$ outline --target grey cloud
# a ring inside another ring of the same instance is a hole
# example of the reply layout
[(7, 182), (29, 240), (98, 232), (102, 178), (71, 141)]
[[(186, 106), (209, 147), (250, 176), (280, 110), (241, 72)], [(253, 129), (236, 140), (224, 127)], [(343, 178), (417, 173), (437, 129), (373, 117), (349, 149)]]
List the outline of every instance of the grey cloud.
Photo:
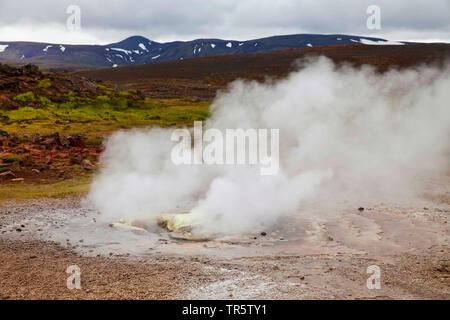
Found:
[(415, 34), (424, 34), (428, 31), (436, 32), (450, 40), (450, 0), (434, 0), (432, 4), (419, 0), (399, 0), (395, 1), (381, 0), (327, 0), (321, 1), (309, 0), (305, 1), (287, 0), (218, 0), (214, 1), (194, 0), (175, 0), (171, 1), (155, 0), (150, 1), (134, 0), (39, 0), (0, 0), (0, 28), (7, 26), (34, 25), (39, 26), (54, 24), (64, 25), (67, 17), (66, 9), (69, 4), (79, 5), (82, 13), (82, 28), (91, 33), (108, 32), (107, 38), (112, 38), (113, 34), (124, 35), (140, 34), (155, 40), (180, 39), (206, 37), (226, 37), (239, 39), (285, 33), (349, 33), (370, 35), (372, 31), (366, 28), (366, 9), (369, 4), (380, 5), (382, 16), (382, 29), (377, 33), (389, 36), (390, 32), (398, 35), (401, 30), (406, 35)]

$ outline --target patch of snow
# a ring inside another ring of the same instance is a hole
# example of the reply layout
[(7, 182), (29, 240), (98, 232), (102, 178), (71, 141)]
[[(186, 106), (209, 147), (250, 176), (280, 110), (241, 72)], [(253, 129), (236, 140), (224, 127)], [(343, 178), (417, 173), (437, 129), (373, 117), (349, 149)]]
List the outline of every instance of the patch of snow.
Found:
[(152, 60), (155, 59), (159, 58), (160, 56), (161, 55), (156, 55), (158, 56), (155, 56), (151, 58)]
[(185, 58), (181, 57), (180, 60), (183, 60)]
[(138, 50), (134, 50), (132, 51), (136, 54), (140, 54), (140, 51)]
[(139, 47), (143, 50), (148, 51), (144, 44), (143, 43), (139, 43)]
[(245, 43), (240, 43), (237, 45), (241, 46)]
[(20, 59), (24, 59), (25, 57), (23, 53)]
[(366, 39), (360, 39), (360, 43), (367, 45), (403, 45), (405, 44), (400, 42), (394, 41), (388, 41), (390, 40), (384, 41), (385, 40), (374, 41)]
[(54, 47), (52, 45), (48, 45), (41, 51), (46, 52), (47, 52), (49, 48)]
[(310, 43), (308, 43), (307, 45), (308, 47), (312, 47), (314, 46)]
[(122, 59), (124, 59), (122, 55), (118, 54), (114, 54), (117, 56), (121, 58)]
[(112, 64), (114, 65), (111, 67), (115, 68), (119, 65), (116, 64)]
[(211, 44), (211, 46), (213, 49), (217, 46), (215, 44)]
[(0, 45), (0, 52), (4, 52), (9, 45)]
[(109, 51), (111, 49), (107, 48), (106, 47), (105, 51)]
[(198, 51), (198, 53), (200, 53), (202, 48), (199, 48)]
[(233, 43), (229, 42), (225, 45), (229, 48), (232, 48), (232, 44)]
[(112, 63), (112, 60), (111, 59), (107, 57), (107, 59), (106, 57), (107, 61), (110, 61), (108, 62)]
[(360, 43), (358, 40), (350, 39), (350, 41), (358, 43)]
[(254, 46), (257, 46), (258, 44), (259, 43), (255, 43)]
[(111, 48), (111, 50), (113, 50), (117, 51), (122, 52), (128, 55), (132, 53), (131, 51), (125, 49), (119, 48)]
[(338, 41), (341, 41), (343, 39), (341, 38), (337, 38)]
[(66, 48), (64, 46), (60, 45), (60, 48), (61, 52), (64, 52)]

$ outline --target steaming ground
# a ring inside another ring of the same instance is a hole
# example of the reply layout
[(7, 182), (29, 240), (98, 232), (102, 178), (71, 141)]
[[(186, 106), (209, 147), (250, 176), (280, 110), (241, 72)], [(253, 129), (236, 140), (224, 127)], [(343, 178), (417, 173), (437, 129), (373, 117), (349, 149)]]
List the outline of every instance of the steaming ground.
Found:
[[(0, 208), (0, 298), (57, 299), (61, 298), (165, 299), (171, 298), (218, 299), (450, 299), (450, 236), (448, 225), (450, 210), (450, 175), (429, 180), (426, 190), (428, 200), (412, 201), (408, 204), (362, 203), (365, 209), (306, 210), (304, 215), (290, 215), (283, 218), (263, 235), (259, 230), (245, 235), (226, 236), (209, 241), (196, 242), (176, 240), (164, 229), (156, 229), (149, 233), (136, 233), (111, 228), (98, 220), (99, 212), (82, 207), (80, 199), (60, 199), (34, 200), (21, 203), (11, 203)], [(66, 267), (77, 264), (82, 270), (82, 290), (67, 290), (66, 285)], [(371, 265), (378, 265), (381, 270), (381, 290), (370, 290), (366, 288), (367, 268)]]
[(450, 68), (419, 67), (401, 71), (394, 70), (381, 74), (368, 67), (357, 69), (348, 66), (338, 67), (324, 57), (303, 63), (303, 68), (281, 81), (261, 83), (237, 81), (225, 92), (219, 94), (212, 106), (212, 116), (205, 124), (205, 128), (227, 129), (231, 128), (280, 129), (280, 170), (276, 175), (260, 176), (258, 166), (242, 166), (174, 165), (170, 157), (174, 143), (169, 139), (173, 129), (155, 129), (124, 131), (112, 136), (107, 143), (103, 161), (105, 168), (95, 180), (89, 198), (91, 205), (101, 212), (101, 221), (112, 222), (122, 219), (151, 221), (157, 214), (184, 211), (199, 215), (204, 222), (197, 231), (217, 233), (224, 235), (244, 234), (257, 228), (269, 228), (286, 215), (304, 215), (309, 206), (324, 209), (347, 203), (350, 208), (364, 201), (408, 201), (418, 196), (423, 189), (426, 178), (447, 173), (450, 166), (450, 117), (449, 100)]
[[(0, 207), (0, 299), (41, 298), (195, 299), (450, 299), (450, 234), (448, 224), (450, 214), (449, 103), (450, 72), (448, 68), (419, 67), (412, 70), (390, 72), (380, 75), (369, 69), (338, 68), (325, 59), (318, 59), (281, 82), (263, 84), (236, 82), (214, 102), (211, 119), (204, 126), (208, 128), (280, 128), (280, 173), (273, 176), (261, 176), (256, 166), (175, 166), (170, 161), (170, 129), (137, 130), (120, 132), (109, 139), (103, 160), (104, 168), (95, 181), (88, 199), (49, 199), (12, 203)], [(156, 215), (169, 212), (193, 212), (201, 214), (205, 222), (197, 232), (215, 233), (213, 240), (196, 242), (174, 239), (172, 233), (158, 227), (153, 220)], [(68, 290), (66, 268), (74, 264), (81, 266), (82, 290)], [(133, 219), (148, 231), (134, 232), (114, 229), (108, 225), (122, 218)], [(369, 290), (366, 285), (369, 265), (378, 265), (381, 271), (381, 290)]]

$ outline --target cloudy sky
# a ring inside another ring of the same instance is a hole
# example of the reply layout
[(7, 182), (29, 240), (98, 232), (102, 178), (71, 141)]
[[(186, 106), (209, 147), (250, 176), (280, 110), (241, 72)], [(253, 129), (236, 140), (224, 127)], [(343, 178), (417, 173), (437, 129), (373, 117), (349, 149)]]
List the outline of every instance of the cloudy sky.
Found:
[[(218, 38), (238, 40), (245, 40), (274, 35), (301, 33), (340, 33), (380, 37), (392, 40), (437, 41), (450, 42), (450, 0), (435, 0), (431, 1), (417, 0), (0, 0), (0, 41), (36, 41), (54, 43), (81, 44), (105, 44), (118, 41), (132, 35), (141, 35), (155, 41), (191, 40), (198, 38)], [(366, 25), (367, 17), (366, 8), (373, 3), (381, 8), (381, 30), (369, 30)], [(69, 5), (78, 5), (81, 11), (81, 28), (77, 30), (70, 30), (65, 26), (69, 16), (66, 12)]]

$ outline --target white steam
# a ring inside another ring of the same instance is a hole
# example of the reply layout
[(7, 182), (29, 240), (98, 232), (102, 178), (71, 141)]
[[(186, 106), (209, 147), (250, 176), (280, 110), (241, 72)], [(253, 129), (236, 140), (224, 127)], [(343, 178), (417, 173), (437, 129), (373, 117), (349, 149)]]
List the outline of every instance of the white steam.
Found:
[(220, 93), (212, 105), (212, 116), (205, 124), (205, 128), (256, 128), (280, 128), (280, 169), (277, 175), (261, 176), (257, 166), (243, 166), (173, 165), (170, 156), (174, 142), (170, 141), (171, 129), (154, 129), (123, 131), (114, 135), (108, 140), (102, 160), (106, 166), (94, 181), (89, 198), (106, 221), (115, 221), (123, 217), (130, 219), (149, 219), (159, 214), (184, 209), (200, 216), (205, 222), (202, 227), (209, 231), (232, 233), (254, 230), (255, 225), (269, 225), (285, 214), (302, 214), (302, 207), (312, 201), (324, 206), (343, 201), (358, 203), (365, 201), (406, 198), (422, 193), (421, 177), (449, 171), (450, 163), (450, 68), (424, 67), (378, 74), (371, 68), (337, 67), (325, 57), (308, 62), (305, 67), (281, 81), (263, 83), (235, 81), (226, 92)]

